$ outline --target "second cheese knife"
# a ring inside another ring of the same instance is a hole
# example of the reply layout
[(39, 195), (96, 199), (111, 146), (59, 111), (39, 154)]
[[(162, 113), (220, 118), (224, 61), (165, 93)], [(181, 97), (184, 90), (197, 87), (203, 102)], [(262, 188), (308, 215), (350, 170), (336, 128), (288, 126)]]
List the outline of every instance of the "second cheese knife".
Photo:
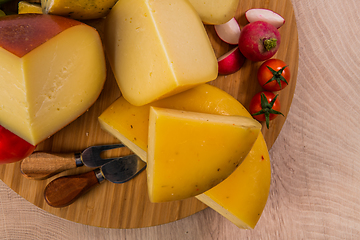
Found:
[(114, 183), (123, 183), (130, 180), (146, 168), (146, 163), (141, 160), (137, 155), (130, 155), (112, 161), (92, 171), (80, 174), (60, 177), (50, 182), (46, 187), (44, 191), (44, 196), (47, 203), (53, 207), (64, 207), (72, 203), (81, 196), (95, 186), (103, 182), (105, 179)]
[(84, 165), (92, 168), (99, 167), (115, 159), (116, 158), (107, 158), (105, 159), (101, 158), (101, 153), (108, 150), (125, 147), (123, 144), (112, 144), (108, 145), (91, 146), (79, 153), (55, 153), (39, 152), (35, 152), (21, 162), (20, 169), (22, 174), (26, 177), (32, 179), (45, 179), (55, 175), (61, 172), (83, 166)]

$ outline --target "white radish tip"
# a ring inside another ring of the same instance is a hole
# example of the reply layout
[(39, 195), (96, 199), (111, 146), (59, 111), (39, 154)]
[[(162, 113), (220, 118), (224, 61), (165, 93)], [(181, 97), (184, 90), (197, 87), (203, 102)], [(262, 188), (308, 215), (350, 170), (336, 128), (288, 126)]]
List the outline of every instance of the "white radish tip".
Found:
[(215, 25), (214, 27), (216, 32), (220, 39), (229, 44), (235, 45), (238, 44), (240, 33), (240, 27), (238, 23), (235, 18), (232, 18), (232, 19), (225, 23), (220, 25)]
[(231, 50), (225, 54), (218, 58), (218, 73), (222, 75), (226, 75), (231, 74), (237, 72), (241, 68), (245, 61), (245, 58), (240, 51), (238, 47), (236, 47)]
[(279, 28), (285, 23), (285, 19), (280, 15), (276, 13), (271, 10), (267, 9), (250, 9), (245, 12), (245, 16), (249, 23), (250, 22), (251, 23), (257, 21), (262, 21), (267, 22), (273, 25), (274, 27)]

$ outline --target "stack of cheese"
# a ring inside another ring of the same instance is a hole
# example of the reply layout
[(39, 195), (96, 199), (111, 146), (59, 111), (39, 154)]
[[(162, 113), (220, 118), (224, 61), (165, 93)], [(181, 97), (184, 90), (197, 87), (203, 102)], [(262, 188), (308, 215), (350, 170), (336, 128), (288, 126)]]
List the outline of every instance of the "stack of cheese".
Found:
[[(270, 182), (270, 162), (266, 145), (258, 126), (244, 107), (234, 98), (220, 89), (207, 84), (202, 84), (185, 92), (141, 106), (134, 106), (121, 97), (105, 110), (98, 119), (103, 129), (115, 136), (148, 163), (148, 184), (150, 199), (156, 202), (174, 200), (194, 196), (226, 217), (238, 226), (244, 228), (253, 228), (259, 219), (268, 197)], [(225, 167), (234, 166), (224, 174), (220, 163)], [(228, 160), (235, 156), (234, 163)], [(223, 179), (219, 180), (219, 173)], [(221, 128), (225, 131), (220, 134)], [(236, 132), (235, 137), (232, 131)], [(176, 133), (176, 137), (171, 136)]]

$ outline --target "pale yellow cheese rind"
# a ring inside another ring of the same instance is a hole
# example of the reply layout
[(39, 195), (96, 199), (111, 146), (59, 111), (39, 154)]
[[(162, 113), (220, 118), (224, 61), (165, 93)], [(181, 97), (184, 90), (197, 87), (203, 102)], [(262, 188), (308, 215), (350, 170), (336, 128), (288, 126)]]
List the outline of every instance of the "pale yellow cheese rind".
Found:
[(147, 169), (148, 181), (148, 189), (150, 201), (155, 202), (165, 202), (185, 199), (199, 194), (211, 188), (219, 183), (229, 176), (245, 158), (251, 149), (261, 130), (261, 124), (253, 119), (241, 116), (226, 116), (214, 114), (192, 112), (186, 111), (151, 107), (150, 109)]
[(183, 91), (199, 84), (214, 80), (217, 76), (217, 60), (204, 27), (198, 15), (187, 0), (119, 0), (106, 18), (105, 29), (105, 46), (111, 67), (124, 98), (133, 105), (140, 106)]
[(0, 88), (0, 124), (35, 146), (74, 120), (83, 113), (95, 102), (101, 91), (106, 78), (106, 69), (104, 55), (100, 38), (96, 30), (86, 25), (77, 25), (62, 32), (27, 54), (20, 58), (0, 48), (0, 84), (4, 87)]
[(218, 25), (223, 24), (227, 22), (235, 16), (237, 8), (238, 8), (239, 0), (189, 0), (198, 13), (201, 19), (205, 24), (214, 25)]

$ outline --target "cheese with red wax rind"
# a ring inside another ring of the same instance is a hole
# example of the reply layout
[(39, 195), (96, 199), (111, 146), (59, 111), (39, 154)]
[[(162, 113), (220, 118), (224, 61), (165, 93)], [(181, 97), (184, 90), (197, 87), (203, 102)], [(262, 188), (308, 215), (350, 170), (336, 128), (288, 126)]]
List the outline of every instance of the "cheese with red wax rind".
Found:
[(204, 192), (217, 185), (229, 176), (243, 161), (251, 149), (261, 130), (261, 124), (253, 119), (241, 116), (234, 115), (230, 116), (161, 108), (150, 107), (148, 148), (147, 163), (147, 177), (149, 198), (151, 202), (163, 202), (180, 200), (195, 196)]
[(106, 78), (106, 67), (104, 53), (99, 35), (95, 29), (77, 21), (57, 16), (34, 14), (22, 14), (0, 18), (0, 25), (0, 124), (33, 145), (36, 145), (50, 136), (74, 120), (83, 113), (95, 102), (101, 91)]
[(218, 73), (217, 59), (205, 29), (197, 13), (187, 0), (119, 0), (106, 18), (104, 43), (110, 65), (124, 98), (133, 105), (140, 106), (154, 101), (186, 90), (203, 83), (216, 79)]

